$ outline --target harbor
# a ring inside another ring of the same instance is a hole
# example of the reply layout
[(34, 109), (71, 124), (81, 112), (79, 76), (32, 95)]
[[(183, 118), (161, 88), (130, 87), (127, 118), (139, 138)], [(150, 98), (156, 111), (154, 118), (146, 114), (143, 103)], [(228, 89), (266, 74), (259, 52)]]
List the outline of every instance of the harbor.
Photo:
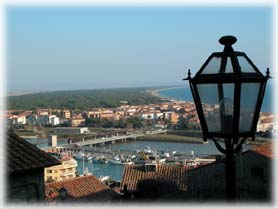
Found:
[[(65, 152), (67, 153), (76, 159), (78, 164), (77, 169), (78, 174), (81, 175), (85, 172), (89, 172), (98, 177), (108, 177), (117, 181), (121, 181), (124, 168), (126, 164), (138, 164), (143, 163), (154, 164), (158, 163), (165, 164), (178, 164), (192, 166), (202, 163), (213, 162), (216, 156), (220, 154), (214, 146), (212, 141), (206, 144), (200, 144), (176, 142), (141, 141), (130, 140), (125, 142), (118, 142), (114, 144), (99, 145), (98, 147), (85, 146), (72, 148), (57, 147), (57, 150), (48, 150), (53, 152), (56, 151), (59, 153)], [(149, 158), (140, 161), (140, 157), (142, 157), (145, 155)], [(244, 150), (248, 149), (251, 145), (244, 145)], [(160, 159), (159, 161), (156, 160), (154, 155)]]

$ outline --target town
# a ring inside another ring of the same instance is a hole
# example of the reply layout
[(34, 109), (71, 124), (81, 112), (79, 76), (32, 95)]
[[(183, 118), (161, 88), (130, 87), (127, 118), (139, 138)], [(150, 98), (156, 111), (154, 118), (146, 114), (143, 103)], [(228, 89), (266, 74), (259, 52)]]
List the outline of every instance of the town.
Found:
[[(85, 111), (77, 111), (66, 109), (37, 109), (33, 111), (31, 110), (6, 110), (6, 117), (7, 125), (18, 130), (36, 130), (41, 127), (78, 127), (111, 128), (145, 128), (193, 130), (200, 130), (200, 124), (194, 103), (185, 101), (178, 101), (173, 100), (158, 104), (142, 105), (128, 105), (128, 101), (121, 101), (122, 105), (116, 108), (91, 108)], [(275, 124), (275, 118), (274, 114), (268, 113), (261, 113), (260, 116), (257, 127), (257, 133), (263, 136), (270, 136), (277, 131), (277, 127)], [(204, 107), (206, 115), (212, 115), (219, 114), (219, 107), (216, 105), (212, 105), (206, 104)]]
[[(209, 198), (210, 191), (200, 191), (195, 189), (205, 186), (197, 184), (202, 175), (203, 170), (209, 173), (205, 178), (213, 182), (213, 188), (208, 187), (220, 194), (224, 192), (219, 184), (223, 179), (215, 179), (214, 174), (222, 165), (223, 160), (221, 156), (200, 157), (194, 155), (194, 151), (188, 154), (184, 153), (159, 151), (147, 146), (145, 150), (136, 150), (128, 152), (114, 152), (94, 145), (106, 142), (114, 142), (120, 140), (134, 139), (138, 136), (155, 133), (157, 137), (163, 139), (163, 135), (157, 133), (175, 133), (174, 131), (183, 130), (182, 132), (194, 138), (201, 138), (199, 121), (194, 103), (190, 102), (172, 100), (163, 102), (159, 104), (141, 105), (128, 105), (127, 101), (122, 101), (122, 106), (115, 108), (91, 108), (85, 111), (79, 112), (67, 109), (37, 109), (32, 111), (20, 110), (7, 110), (6, 114), (7, 124), (12, 133), (8, 134), (8, 140), (16, 140), (21, 143), (17, 135), (25, 139), (36, 138), (49, 138), (49, 146), (40, 149), (43, 153), (47, 153), (54, 158), (52, 166), (45, 166), (43, 171), (44, 176), (41, 181), (45, 182), (45, 191), (41, 191), (41, 197), (45, 197), (48, 203), (70, 200), (82, 200), (84, 194), (89, 194), (88, 200), (102, 201), (106, 198), (110, 201), (136, 200), (154, 198), (159, 200), (166, 195), (170, 198), (182, 200), (198, 198), (204, 199)], [(94, 176), (91, 172), (84, 168), (84, 160), (87, 162), (120, 165), (125, 165), (121, 181), (116, 181), (108, 176)], [(258, 136), (269, 138), (275, 131), (274, 115), (267, 113), (261, 113), (257, 129)], [(219, 106), (205, 104), (204, 108), (207, 115), (219, 113)], [(98, 185), (98, 187), (108, 191), (106, 195), (99, 197), (95, 188), (92, 184)], [(255, 191), (256, 195), (269, 199), (269, 193)], [(158, 193), (157, 188), (161, 187), (160, 176), (164, 177), (163, 183), (167, 182), (168, 186), (164, 186)], [(255, 148), (257, 152), (268, 155), (272, 152), (266, 147), (267, 151), (261, 151), (262, 148)], [(243, 161), (254, 155), (252, 150), (243, 155)], [(78, 163), (83, 163), (83, 170), (81, 174), (77, 172)], [(77, 184), (83, 188), (79, 193), (75, 188)], [(155, 175), (150, 180), (148, 176), (151, 172)], [(252, 171), (255, 179), (258, 171)], [(261, 180), (266, 181), (264, 176), (257, 185), (261, 185)], [(63, 144), (57, 144), (60, 140), (64, 140)], [(169, 195), (169, 190), (173, 190), (173, 194)], [(258, 158), (258, 163), (265, 159)], [(171, 175), (177, 175), (173, 180)], [(202, 140), (192, 141), (197, 143)], [(82, 146), (86, 144), (92, 146)], [(270, 169), (265, 167), (261, 169)]]

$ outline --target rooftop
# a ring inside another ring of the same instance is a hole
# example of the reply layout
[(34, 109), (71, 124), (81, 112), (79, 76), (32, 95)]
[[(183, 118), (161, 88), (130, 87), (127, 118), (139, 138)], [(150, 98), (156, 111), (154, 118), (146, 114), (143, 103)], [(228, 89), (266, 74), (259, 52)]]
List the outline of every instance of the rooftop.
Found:
[(277, 154), (275, 154), (273, 149), (275, 148), (276, 143), (272, 142), (268, 142), (270, 143), (265, 143), (260, 145), (256, 145), (256, 146), (252, 148), (252, 151), (254, 151), (266, 157), (273, 158), (275, 155), (277, 158)]
[(95, 177), (91, 175), (87, 175), (89, 176), (85, 176), (77, 177), (72, 179), (61, 181), (51, 183), (47, 183), (45, 186), (45, 193), (47, 198), (50, 199), (56, 199), (59, 195), (59, 190), (64, 189), (65, 189), (67, 194), (65, 198), (65, 201), (77, 201), (75, 200), (82, 201), (109, 201), (114, 200), (119, 198), (119, 194), (107, 186)]
[(7, 161), (7, 168), (9, 172), (22, 172), (30, 170), (43, 168), (61, 164), (58, 160), (51, 156), (46, 153), (35, 146), (31, 144), (22, 138), (21, 138), (14, 133), (12, 132), (8, 132), (6, 141), (7, 145), (7, 155), (6, 153)]
[(138, 183), (143, 181), (146, 180), (152, 180), (160, 182), (162, 187), (164, 183), (170, 183), (174, 185), (180, 190), (185, 191), (186, 189), (186, 168), (183, 167), (178, 165), (157, 165), (154, 171), (146, 171), (146, 169), (145, 165), (126, 165), (124, 171), (121, 185), (121, 189), (124, 189), (124, 185), (127, 185), (127, 190), (132, 191), (138, 191), (139, 189), (139, 185)]

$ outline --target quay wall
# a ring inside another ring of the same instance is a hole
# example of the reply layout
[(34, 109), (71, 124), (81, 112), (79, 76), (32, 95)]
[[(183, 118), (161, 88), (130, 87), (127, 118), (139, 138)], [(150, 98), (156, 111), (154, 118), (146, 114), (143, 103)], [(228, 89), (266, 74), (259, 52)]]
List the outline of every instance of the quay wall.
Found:
[(149, 141), (147, 140), (154, 141), (159, 141), (176, 142), (193, 143), (203, 143), (203, 139), (201, 138), (187, 136), (179, 135), (170, 134), (166, 133), (168, 134), (156, 134), (141, 136), (136, 139), (136, 140), (145, 141)]

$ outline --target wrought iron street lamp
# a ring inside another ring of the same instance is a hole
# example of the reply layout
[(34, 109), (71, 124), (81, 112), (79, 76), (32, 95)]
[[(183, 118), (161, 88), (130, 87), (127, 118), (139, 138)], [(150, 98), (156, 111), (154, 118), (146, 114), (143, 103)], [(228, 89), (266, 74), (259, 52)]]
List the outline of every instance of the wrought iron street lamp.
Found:
[[(233, 51), (232, 45), (238, 40), (233, 36), (225, 36), (219, 39), (220, 43), (225, 46), (223, 52), (216, 52), (211, 54), (207, 60), (192, 79), (190, 69), (188, 72), (188, 77), (183, 80), (188, 80), (190, 85), (191, 90), (202, 129), (203, 135), (203, 140), (212, 139), (220, 152), (226, 155), (226, 194), (228, 199), (233, 200), (236, 198), (236, 173), (235, 168), (234, 155), (240, 151), (243, 143), (248, 137), (255, 141), (255, 133), (267, 81), (270, 77), (268, 68), (265, 77), (247, 56), (244, 52)], [(217, 142), (217, 138), (224, 138), (225, 147), (223, 147)]]

